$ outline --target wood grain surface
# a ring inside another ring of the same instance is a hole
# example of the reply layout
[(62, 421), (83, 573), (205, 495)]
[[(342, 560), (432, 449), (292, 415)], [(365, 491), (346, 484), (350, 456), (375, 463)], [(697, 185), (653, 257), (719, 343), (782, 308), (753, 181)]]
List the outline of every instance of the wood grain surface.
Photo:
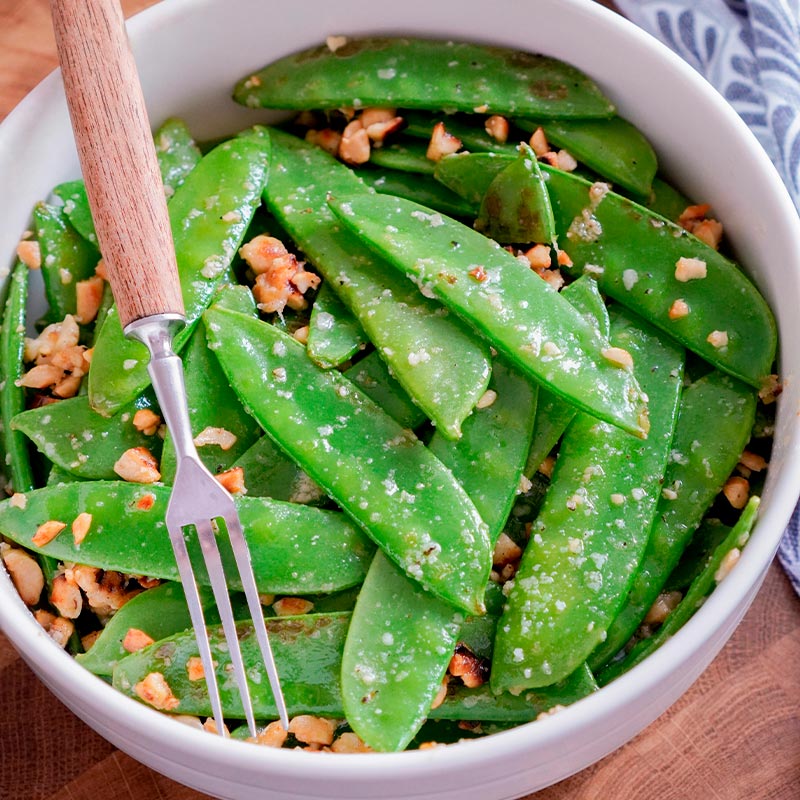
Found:
[[(780, 569), (774, 564), (759, 595), (728, 645), (692, 688), (663, 716), (623, 748), (579, 774), (535, 795), (538, 800), (800, 800), (800, 603)], [(0, 638), (0, 800), (203, 800), (204, 796), (177, 784), (137, 763), (95, 734), (49, 694), (20, 659), (5, 638)], [(55, 50), (47, 0), (0, 0), (0, 120), (56, 65)], [(127, 15), (152, 4), (154, 0), (122, 0)]]

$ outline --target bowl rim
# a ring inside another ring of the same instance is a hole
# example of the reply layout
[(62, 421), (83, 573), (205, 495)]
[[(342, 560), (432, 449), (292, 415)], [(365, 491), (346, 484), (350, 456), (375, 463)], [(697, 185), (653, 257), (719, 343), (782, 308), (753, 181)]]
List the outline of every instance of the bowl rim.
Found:
[[(800, 458), (788, 458), (779, 477), (772, 481), (772, 494), (736, 569), (740, 580), (722, 582), (699, 611), (654, 654), (604, 689), (535, 724), (528, 723), (487, 737), (423, 751), (372, 754), (368, 759), (342, 753), (336, 758), (315, 758), (315, 779), (352, 778), (356, 762), (359, 774), (366, 781), (377, 778), (384, 781), (410, 767), (421, 777), (461, 765), (480, 747), (482, 758), (508, 757), (510, 751), (522, 756), (550, 740), (565, 740), (594, 720), (611, 719), (615, 710), (629, 702), (632, 696), (646, 699), (674, 669), (674, 664), (718, 634), (728, 622), (727, 612), (744, 600), (763, 577), (779, 543), (778, 531), (783, 531), (791, 515), (800, 482)], [(128, 719), (133, 727), (146, 731), (150, 743), (174, 746), (179, 739), (183, 750), (210, 763), (222, 760), (230, 767), (293, 776), (311, 755), (302, 751), (246, 747), (188, 728), (178, 728), (168, 717), (125, 696), (83, 668), (48, 638), (19, 598), (5, 572), (0, 569), (0, 589), (3, 630), (14, 645), (23, 648), (23, 656), (54, 681), (69, 680), (82, 685), (82, 701)], [(727, 121), (731, 135), (748, 144), (765, 175), (771, 175), (772, 190), (782, 218), (775, 222), (790, 230), (789, 221), (796, 227), (796, 210), (767, 155), (735, 111), (676, 54), (622, 17), (590, 0), (561, 0), (562, 4), (590, 18), (594, 23), (617, 28), (655, 51), (668, 69), (695, 86)], [(33, 120), (39, 102), (55, 102), (62, 96), (58, 70), (46, 77), (8, 116), (0, 128), (0, 149), (13, 140)], [(173, 0), (154, 5), (130, 19), (129, 30), (132, 38), (147, 36), (148, 31), (188, 12), (197, 12), (215, 0)], [(796, 427), (785, 446), (790, 453), (800, 456), (800, 430)], [(800, 230), (792, 236), (795, 250), (800, 254)], [(781, 414), (786, 416), (792, 409), (782, 409)]]

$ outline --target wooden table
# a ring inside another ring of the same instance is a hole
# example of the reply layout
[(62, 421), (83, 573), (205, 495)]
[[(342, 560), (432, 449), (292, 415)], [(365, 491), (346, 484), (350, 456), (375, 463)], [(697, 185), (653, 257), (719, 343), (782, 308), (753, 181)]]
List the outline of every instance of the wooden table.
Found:
[[(577, 775), (535, 795), (536, 800), (707, 800), (798, 800), (800, 794), (800, 603), (778, 566), (773, 565), (763, 588), (748, 615), (719, 657), (675, 706), (624, 748)], [(202, 800), (203, 796), (162, 777), (118, 751), (83, 724), (49, 694), (0, 635), (0, 795), (1, 800), (175, 800)], [(47, 0), (0, 0), (0, 120), (40, 81), (55, 65), (54, 46), (49, 21)], [(128, 15), (151, 4), (154, 0), (123, 0)]]

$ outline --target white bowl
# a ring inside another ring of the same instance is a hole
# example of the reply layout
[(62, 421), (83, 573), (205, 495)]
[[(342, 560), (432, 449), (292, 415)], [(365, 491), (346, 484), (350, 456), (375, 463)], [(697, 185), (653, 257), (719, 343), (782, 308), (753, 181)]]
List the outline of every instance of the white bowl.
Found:
[[(221, 798), (273, 800), (292, 798), (404, 798), (452, 800), (515, 798), (569, 776), (614, 750), (651, 722), (689, 687), (725, 643), (757, 592), (793, 508), (800, 483), (797, 373), (800, 362), (800, 271), (800, 231), (795, 210), (770, 161), (740, 119), (696, 73), (665, 48), (620, 17), (588, 0), (539, 0), (534, 4), (500, 0), (489, 7), (477, 0), (404, 0), (400, 3), (364, 3), (359, 0), (311, 1), (277, 4), (254, 0), (169, 0), (137, 16), (129, 27), (154, 125), (174, 113), (187, 119), (197, 137), (213, 137), (265, 118), (263, 114), (242, 109), (228, 99), (235, 80), (272, 59), (339, 33), (401, 33), (490, 42), (547, 53), (571, 62), (589, 73), (653, 142), (665, 170), (689, 196), (712, 203), (738, 255), (771, 303), (780, 324), (782, 393), (772, 464), (757, 528), (734, 573), (671, 641), (620, 680), (552, 717), (483, 739), (424, 751), (393, 754), (323, 756), (250, 746), (193, 730), (123, 696), (80, 667), (50, 641), (21, 602), (4, 572), (0, 570), (0, 626), (38, 675), (67, 706), (110, 741), (144, 763), (178, 781)], [(11, 254), (36, 200), (46, 197), (55, 184), (80, 174), (58, 74), (49, 76), (0, 127), (0, 185), (3, 196), (0, 220), (0, 254)]]

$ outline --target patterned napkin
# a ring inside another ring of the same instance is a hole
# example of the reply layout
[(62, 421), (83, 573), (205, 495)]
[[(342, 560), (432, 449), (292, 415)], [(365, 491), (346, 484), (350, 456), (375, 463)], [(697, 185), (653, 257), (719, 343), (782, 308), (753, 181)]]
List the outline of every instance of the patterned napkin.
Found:
[[(616, 0), (616, 5), (629, 19), (662, 41), (708, 79), (735, 109), (755, 134), (782, 176), (796, 206), (800, 211), (800, 0), (632, 0)], [(800, 595), (800, 505), (794, 513), (780, 546), (778, 555), (796, 590)]]

